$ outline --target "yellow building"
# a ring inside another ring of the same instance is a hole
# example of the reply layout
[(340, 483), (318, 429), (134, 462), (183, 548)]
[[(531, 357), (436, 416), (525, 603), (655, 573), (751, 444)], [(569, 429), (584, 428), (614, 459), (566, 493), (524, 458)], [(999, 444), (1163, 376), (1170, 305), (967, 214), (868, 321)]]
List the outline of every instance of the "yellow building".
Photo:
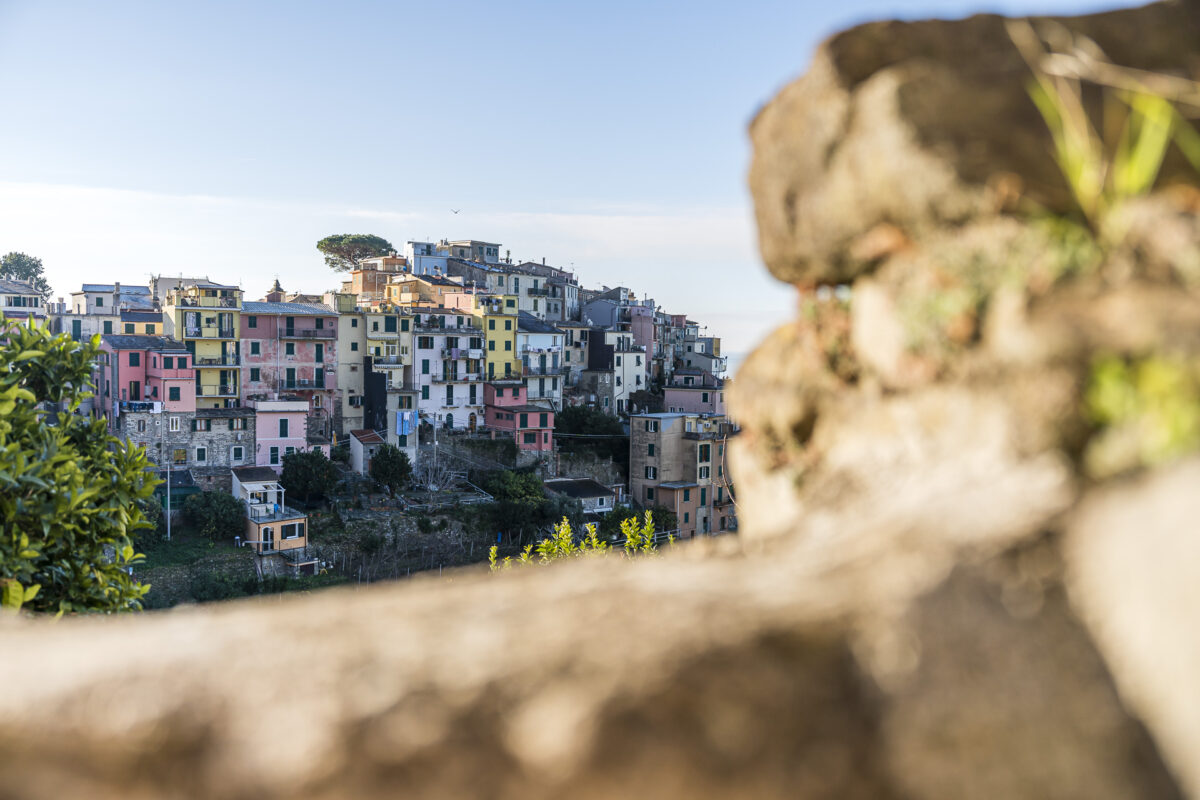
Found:
[(232, 407), (240, 405), (240, 352), (242, 292), (238, 287), (218, 284), (205, 280), (197, 280), (169, 290), (162, 314), (163, 334), (180, 340), (194, 357), (196, 380), (196, 405), (198, 409)]
[(420, 276), (408, 274), (403, 274), (391, 278), (385, 291), (387, 301), (397, 306), (414, 305), (446, 306), (445, 295), (463, 293), (465, 289), (462, 278), (456, 277), (449, 278), (433, 275)]
[(518, 298), (514, 295), (492, 294), (447, 295), (448, 303), (472, 314), (483, 331), (485, 339), (485, 375), (487, 379), (521, 375), (521, 361), (517, 348)]
[(147, 310), (130, 310), (122, 309), (116, 332), (125, 335), (161, 335), (163, 331), (163, 321), (161, 312)]
[(404, 386), (405, 367), (411, 367), (413, 362), (413, 317), (409, 309), (385, 304), (363, 312), (366, 355), (372, 356), (374, 370), (386, 374), (388, 388)]

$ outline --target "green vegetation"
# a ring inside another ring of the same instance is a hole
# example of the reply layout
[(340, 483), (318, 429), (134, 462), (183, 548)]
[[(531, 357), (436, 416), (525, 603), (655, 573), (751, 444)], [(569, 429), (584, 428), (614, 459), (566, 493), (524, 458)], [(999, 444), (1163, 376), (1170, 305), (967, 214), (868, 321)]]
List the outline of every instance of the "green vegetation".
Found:
[(109, 436), (103, 420), (92, 420), (77, 413), (99, 352), (99, 336), (83, 344), (49, 333), (45, 328), (6, 322), (0, 326), (0, 462), (0, 595), (4, 609), (63, 613), (136, 610), (148, 588), (128, 575), (128, 567), (142, 558), (134, 552), (134, 536), (147, 526), (141, 503), (149, 500), (157, 483), (143, 449)]
[[(601, 539), (594, 524), (584, 525), (584, 535), (577, 543), (569, 519), (564, 517), (554, 528), (554, 533), (535, 544), (526, 545), (516, 558), (510, 557), (498, 558), (498, 546), (492, 546), (489, 551), (489, 565), (493, 572), (508, 569), (513, 565), (546, 564), (563, 559), (605, 556), (610, 552), (610, 545)], [(641, 523), (632, 515), (620, 523), (620, 531), (624, 538), (621, 552), (628, 558), (656, 553), (655, 530), (652, 513), (647, 510)], [(669, 544), (674, 544), (674, 537), (668, 537)]]
[(211, 540), (227, 540), (245, 533), (246, 523), (246, 513), (241, 501), (226, 492), (216, 491), (205, 491), (188, 497), (184, 503), (183, 512), (185, 520), (204, 536)]
[(303, 500), (306, 505), (316, 500), (320, 500), (332, 495), (339, 479), (339, 472), (332, 462), (319, 450), (315, 449), (307, 452), (298, 452), (284, 456), (280, 482), (289, 497)]
[[(565, 453), (589, 453), (601, 458), (609, 458), (620, 467), (624, 475), (628, 474), (629, 456), (629, 439), (621, 422), (617, 417), (589, 407), (579, 406), (568, 406), (555, 416), (555, 440)], [(586, 438), (577, 438), (564, 434), (582, 434)]]
[(51, 288), (44, 275), (44, 268), (41, 259), (18, 252), (11, 252), (0, 258), (0, 278), (21, 280), (30, 282), (35, 290), (41, 295), (43, 301), (48, 300), (51, 294)]
[(1169, 357), (1152, 357), (1130, 360), (1106, 356), (1094, 362), (1084, 397), (1085, 415), (1097, 429), (1084, 454), (1085, 470), (1093, 477), (1104, 477), (1137, 467), (1159, 464), (1200, 448), (1200, 366), (1193, 360)]
[(1196, 169), (1200, 170), (1200, 135), (1191, 127), (1171, 102), (1149, 90), (1134, 72), (1115, 70), (1125, 76), (1124, 87), (1108, 87), (1104, 94), (1106, 124), (1105, 128), (1120, 132), (1108, 142), (1090, 121), (1085, 105), (1080, 75), (1048, 74), (1043, 67), (1045, 54), (1042, 42), (1028, 21), (1009, 21), (1009, 34), (1034, 73), (1028, 91), (1051, 132), (1055, 150), (1054, 156), (1078, 206), (1096, 234), (1114, 233), (1105, 230), (1108, 213), (1124, 201), (1151, 191), (1172, 141)]
[(370, 464), (370, 477), (386, 489), (393, 497), (410, 483), (413, 473), (412, 466), (406, 453), (396, 447), (385, 444), (377, 451)]
[(508, 534), (511, 540), (520, 542), (564, 517), (577, 520), (582, 519), (582, 506), (578, 501), (559, 496), (547, 497), (541, 479), (532, 472), (499, 471), (492, 473), (482, 480), (481, 488), (493, 496), (495, 502), (476, 506), (472, 510), (476, 527)]
[(358, 268), (364, 259), (386, 255), (394, 250), (391, 243), (379, 236), (366, 234), (341, 234), (324, 237), (316, 245), (317, 249), (323, 254), (326, 265), (335, 271), (348, 271)]

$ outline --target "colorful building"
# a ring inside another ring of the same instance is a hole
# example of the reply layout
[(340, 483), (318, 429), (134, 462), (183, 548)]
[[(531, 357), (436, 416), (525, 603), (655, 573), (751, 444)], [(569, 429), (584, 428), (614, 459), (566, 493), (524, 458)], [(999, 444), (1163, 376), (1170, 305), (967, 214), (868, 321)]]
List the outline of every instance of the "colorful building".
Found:
[(244, 543), (259, 555), (284, 554), (298, 572), (311, 572), (315, 563), (307, 557), (307, 544), (308, 522), (306, 514), (287, 506), (285, 502), (285, 490), (278, 482), (278, 476), (268, 468), (260, 466), (245, 466), (232, 469), (232, 493), (245, 505), (247, 520)]
[(315, 416), (307, 400), (297, 396), (283, 395), (275, 398), (252, 398), (245, 401), (246, 406), (254, 411), (256, 435), (253, 463), (273, 469), (277, 474), (282, 472), (283, 457), (294, 453), (318, 450), (329, 457), (330, 443), (321, 426), (325, 418)]
[(484, 343), (483, 332), (471, 313), (455, 308), (433, 307), (414, 307), (414, 342), (413, 385), (418, 394), (418, 410), (422, 419), (434, 425), (451, 429), (476, 430), (483, 422), (483, 391)]
[(484, 397), (486, 426), (494, 438), (512, 438), (519, 450), (546, 453), (553, 451), (554, 412), (544, 407), (529, 405), (527, 397), (527, 390), (522, 380), (514, 378), (509, 380), (497, 380), (484, 385)]
[(241, 397), (240, 322), (243, 292), (237, 287), (201, 280), (170, 288), (163, 309), (164, 333), (181, 341), (194, 358), (197, 408), (237, 407)]
[(725, 405), (725, 380), (714, 376), (705, 370), (685, 367), (675, 370), (670, 382), (664, 387), (664, 409), (668, 412), (724, 416), (726, 412)]
[[(338, 314), (327, 306), (280, 302), (247, 302), (242, 304), (240, 337), (242, 398), (273, 398), (285, 394), (307, 403), (307, 427), (310, 436), (321, 436), (320, 443), (327, 446), (333, 434), (333, 419), (337, 404)], [(264, 464), (261, 452), (257, 463)]]

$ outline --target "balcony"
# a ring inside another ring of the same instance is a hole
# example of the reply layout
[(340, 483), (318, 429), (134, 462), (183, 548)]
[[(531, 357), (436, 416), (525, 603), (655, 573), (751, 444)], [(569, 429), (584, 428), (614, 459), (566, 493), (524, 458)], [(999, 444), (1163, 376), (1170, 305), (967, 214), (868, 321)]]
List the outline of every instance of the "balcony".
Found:
[(387, 384), (387, 391), (394, 392), (416, 393), (420, 391), (420, 387), (415, 383), (411, 381), (394, 381)]
[(185, 334), (185, 339), (236, 339), (237, 335), (232, 327), (205, 326), (199, 327), (185, 326), (184, 330)]
[(441, 358), (460, 359), (480, 359), (484, 357), (482, 348), (459, 348), (443, 347), (440, 352)]
[(177, 306), (181, 307), (198, 308), (217, 308), (240, 309), (241, 305), (240, 301), (235, 298), (216, 298), (206, 297), (202, 298), (184, 297), (173, 295), (172, 298)]
[(162, 404), (158, 402), (148, 401), (126, 400), (119, 400), (119, 407), (122, 412), (135, 413), (161, 413)]
[(235, 367), (240, 366), (240, 357), (236, 355), (227, 355), (225, 356), (210, 357), (198, 356), (193, 357), (194, 366), (198, 368), (205, 367)]
[(278, 382), (277, 388), (280, 390), (322, 390), (326, 388), (325, 382), (312, 379), (294, 379), (289, 381), (285, 379)]
[(563, 376), (569, 374), (570, 370), (570, 366), (561, 366), (557, 367), (549, 366), (544, 367), (538, 366), (523, 366), (521, 372), (522, 376)]
[(405, 366), (405, 357), (398, 355), (388, 355), (386, 356), (372, 356), (372, 362), (373, 366)]
[(238, 387), (226, 385), (197, 385), (196, 390), (196, 398), (226, 398), (237, 397), (238, 393)]
[(311, 329), (289, 328), (284, 327), (280, 332), (281, 338), (288, 338), (314, 340), (332, 340), (336, 338), (336, 330), (331, 328), (327, 329)]
[(528, 296), (541, 296), (546, 297), (551, 295), (551, 290), (547, 288), (543, 287), (541, 288), (527, 288), (526, 292)]
[(563, 348), (561, 345), (555, 346), (537, 347), (527, 344), (520, 346), (520, 353), (552, 353), (561, 352)]
[(440, 383), (477, 382), (481, 380), (481, 373), (449, 373), (451, 374), (432, 375), (431, 379), (433, 383)]
[(259, 523), (306, 519), (306, 514), (286, 506), (281, 506), (277, 504), (265, 503), (263, 504), (253, 504), (248, 507), (248, 515), (251, 520)]

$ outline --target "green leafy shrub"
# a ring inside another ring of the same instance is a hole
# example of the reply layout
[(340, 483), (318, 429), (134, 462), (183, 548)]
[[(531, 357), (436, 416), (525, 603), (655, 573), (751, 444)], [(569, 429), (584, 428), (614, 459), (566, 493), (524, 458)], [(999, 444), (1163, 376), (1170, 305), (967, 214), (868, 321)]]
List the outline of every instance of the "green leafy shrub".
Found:
[(406, 453), (392, 445), (383, 445), (372, 458), (370, 464), (370, 475), (375, 481), (388, 490), (390, 494), (394, 495), (407, 486), (412, 479), (412, 466)]
[[(493, 545), (489, 551), (489, 565), (493, 572), (507, 569), (514, 565), (543, 564), (570, 558), (605, 556), (610, 552), (610, 545), (600, 538), (595, 524), (584, 525), (584, 534), (580, 541), (576, 542), (570, 521), (565, 517), (554, 527), (554, 533), (535, 544), (528, 544), (516, 558), (508, 557), (499, 560), (497, 546)], [(620, 529), (623, 536), (622, 551), (627, 558), (656, 553), (655, 530), (652, 513), (647, 510), (640, 524), (636, 517), (629, 517), (621, 523)], [(668, 543), (674, 544), (674, 536), (669, 536)]]
[(284, 456), (280, 483), (284, 488), (289, 498), (302, 499), (307, 504), (315, 500), (320, 500), (332, 494), (338, 482), (339, 474), (333, 463), (319, 449), (306, 452), (298, 452)]
[(129, 565), (141, 559), (134, 551), (134, 537), (148, 526), (141, 503), (149, 500), (157, 483), (143, 449), (109, 436), (104, 420), (92, 420), (77, 413), (91, 379), (92, 366), (99, 356), (99, 336), (81, 344), (40, 327), (10, 322), (0, 323), (0, 478), (0, 599), (4, 608), (60, 613), (138, 610), (149, 587), (139, 584), (129, 573)]
[(246, 527), (246, 513), (243, 504), (230, 494), (218, 491), (206, 491), (187, 497), (183, 508), (184, 518), (202, 535), (212, 540), (231, 539), (236, 536), (244, 536)]

